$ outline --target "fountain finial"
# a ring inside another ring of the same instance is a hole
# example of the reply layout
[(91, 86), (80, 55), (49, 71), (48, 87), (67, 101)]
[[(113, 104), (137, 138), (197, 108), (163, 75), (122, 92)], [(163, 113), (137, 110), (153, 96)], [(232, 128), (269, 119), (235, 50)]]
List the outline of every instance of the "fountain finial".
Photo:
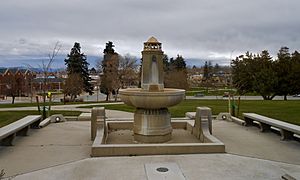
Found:
[(149, 38), (147, 42), (144, 42), (144, 51), (161, 51), (161, 44), (156, 38), (152, 36), (152, 37)]
[(157, 39), (153, 36), (152, 36), (148, 39), (147, 43), (159, 43)]

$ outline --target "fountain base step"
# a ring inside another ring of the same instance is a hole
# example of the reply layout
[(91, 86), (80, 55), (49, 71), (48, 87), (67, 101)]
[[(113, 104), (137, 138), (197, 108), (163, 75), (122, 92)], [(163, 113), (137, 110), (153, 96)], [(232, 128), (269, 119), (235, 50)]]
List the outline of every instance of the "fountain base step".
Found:
[(134, 124), (133, 119), (129, 121), (106, 120), (106, 126), (102, 128), (98, 128), (96, 137), (92, 145), (91, 153), (91, 157), (113, 156), (147, 155), (164, 154), (183, 154), (206, 153), (225, 153), (225, 145), (220, 141), (210, 134), (208, 129), (203, 125), (204, 138), (204, 142), (200, 139), (194, 136), (192, 132), (194, 121), (188, 120), (181, 120), (177, 119), (171, 123), (173, 128), (172, 139), (164, 143), (141, 143), (134, 140), (134, 135), (132, 129)]

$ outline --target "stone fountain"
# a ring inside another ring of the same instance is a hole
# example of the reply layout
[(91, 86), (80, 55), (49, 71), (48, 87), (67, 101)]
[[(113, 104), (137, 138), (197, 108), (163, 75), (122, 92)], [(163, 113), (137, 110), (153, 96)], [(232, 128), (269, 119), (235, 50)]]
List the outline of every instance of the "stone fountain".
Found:
[(134, 140), (143, 143), (159, 143), (171, 140), (172, 130), (170, 112), (169, 114), (168, 108), (181, 102), (184, 98), (186, 90), (169, 88), (164, 88), (163, 55), (161, 44), (156, 38), (152, 37), (144, 44), (144, 48), (142, 52), (142, 65), (141, 88), (122, 89), (119, 92), (121, 100), (126, 104), (137, 108), (134, 114), (134, 122), (133, 124)]
[(204, 153), (220, 153), (225, 152), (225, 145), (212, 135), (211, 109), (207, 107), (196, 107), (195, 119), (185, 118), (175, 118), (171, 119), (168, 108), (181, 102), (184, 98), (185, 90), (180, 89), (164, 88), (163, 65), (163, 53), (160, 42), (152, 36), (148, 41), (144, 43), (144, 48), (142, 52), (142, 56), (143, 60), (142, 65), (141, 88), (134, 88), (119, 90), (119, 94), (123, 102), (128, 105), (135, 107), (134, 118), (109, 118), (105, 116), (105, 107), (93, 107), (91, 115), (91, 138), (93, 141), (91, 152), (91, 157), (114, 156), (148, 155), (161, 154), (181, 154)]

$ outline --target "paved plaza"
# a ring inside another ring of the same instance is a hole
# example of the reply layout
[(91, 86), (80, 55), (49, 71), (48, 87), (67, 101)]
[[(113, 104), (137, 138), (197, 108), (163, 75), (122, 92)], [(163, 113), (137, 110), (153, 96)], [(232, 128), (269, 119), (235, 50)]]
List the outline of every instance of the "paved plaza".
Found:
[[(168, 165), (168, 163), (175, 163), (179, 168), (185, 179), (280, 179), (282, 175), (288, 174), (294, 177), (300, 178), (300, 143), (297, 141), (280, 141), (280, 136), (273, 133), (262, 133), (255, 127), (247, 127), (241, 126), (232, 122), (213, 120), (213, 134), (225, 144), (227, 153), (223, 154), (170, 155), (156, 156), (112, 157), (90, 158), (90, 154), (92, 141), (90, 139), (90, 122), (84, 121), (70, 121), (62, 123), (53, 123), (44, 128), (40, 129), (31, 130), (29, 136), (16, 138), (15, 146), (0, 147), (0, 168), (5, 170), (5, 176), (16, 176), (16, 179), (147, 179), (151, 179), (147, 173), (145, 168), (147, 164), (156, 163), (160, 163)], [(108, 110), (106, 115), (110, 118), (133, 117), (132, 113)]]

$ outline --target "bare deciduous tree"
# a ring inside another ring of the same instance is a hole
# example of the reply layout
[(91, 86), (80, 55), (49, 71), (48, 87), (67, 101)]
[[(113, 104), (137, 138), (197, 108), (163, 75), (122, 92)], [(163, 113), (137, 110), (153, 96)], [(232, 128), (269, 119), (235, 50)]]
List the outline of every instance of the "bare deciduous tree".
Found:
[(137, 58), (134, 56), (129, 55), (131, 54), (126, 54), (125, 56), (121, 56), (120, 58), (119, 65), (119, 76), (121, 88), (125, 88), (129, 87), (133, 85), (138, 85), (139, 77), (139, 71), (137, 62)]
[[(43, 106), (43, 119), (46, 118), (46, 99), (47, 93), (49, 89), (48, 90), (49, 77), (51, 69), (52, 64), (55, 58), (58, 54), (62, 46), (58, 40), (55, 44), (54, 48), (52, 50), (48, 55), (48, 59), (46, 60), (42, 60), (42, 64), (37, 66), (39, 66), (39, 67), (42, 71), (43, 78), (42, 87)], [(31, 67), (32, 68), (34, 66), (29, 65), (29, 67)]]
[(81, 94), (84, 89), (83, 85), (83, 81), (80, 75), (76, 73), (72, 73), (74, 74), (70, 74), (66, 80), (64, 85), (63, 92), (64, 94), (69, 96), (71, 97), (71, 101), (75, 101), (75, 98), (79, 95)]

